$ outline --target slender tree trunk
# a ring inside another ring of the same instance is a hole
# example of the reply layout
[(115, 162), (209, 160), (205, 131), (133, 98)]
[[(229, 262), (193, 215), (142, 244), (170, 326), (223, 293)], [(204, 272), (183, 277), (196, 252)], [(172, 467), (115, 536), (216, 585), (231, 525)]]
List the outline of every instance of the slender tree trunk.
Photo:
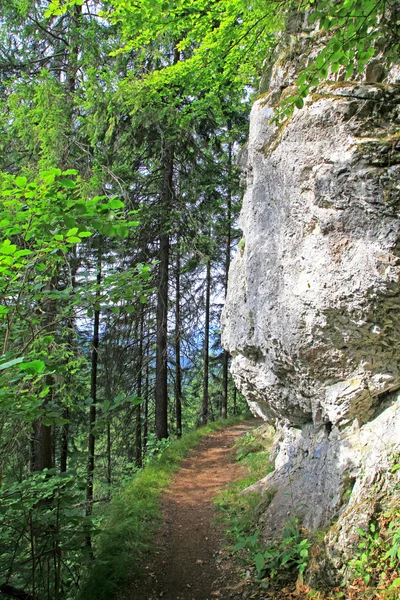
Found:
[[(228, 176), (227, 199), (227, 231), (225, 249), (225, 297), (226, 299), (228, 284), (228, 279), (231, 257), (231, 214), (232, 208), (231, 187), (232, 153), (232, 144), (230, 141), (228, 148)], [(229, 353), (224, 349), (223, 360), (223, 372), (222, 391), (221, 416), (224, 420), (227, 416), (228, 398)]]
[(176, 432), (179, 439), (182, 435), (182, 380), (181, 357), (180, 323), (180, 258), (179, 239), (178, 244), (176, 264), (176, 287), (175, 310), (175, 360), (176, 364), (175, 371), (175, 398), (176, 420)]
[[(61, 435), (61, 442), (60, 465), (60, 472), (67, 472), (68, 449), (69, 431), (69, 423), (62, 424)], [(69, 407), (65, 407), (63, 414), (63, 418), (69, 421)]]
[(167, 334), (168, 312), (168, 280), (170, 243), (168, 230), (169, 226), (169, 213), (171, 208), (172, 194), (174, 149), (172, 144), (166, 140), (163, 145), (163, 179), (160, 210), (161, 234), (159, 240), (160, 247), (159, 258), (159, 278), (157, 304), (156, 374), (156, 433), (158, 441), (168, 437), (168, 358), (167, 353), (168, 339)]
[[(100, 309), (99, 305), (100, 295), (100, 288), (102, 279), (102, 275), (101, 271), (102, 267), (101, 249), (99, 244), (98, 250), (97, 271), (97, 281), (96, 298), (94, 316), (92, 346), (91, 369), (91, 396), (92, 402), (90, 406), (89, 425), (89, 435), (88, 448), (89, 452), (87, 485), (86, 498), (87, 503), (86, 508), (86, 513), (88, 516), (92, 514), (93, 504), (93, 490), (94, 478), (95, 456), (95, 440), (94, 429), (96, 421), (97, 385), (98, 363), (99, 336), (100, 316)], [(88, 542), (90, 545), (90, 538)]]
[[(142, 466), (142, 431), (141, 412), (142, 408), (140, 404), (135, 407), (135, 414), (136, 418), (135, 423), (135, 463), (136, 467), (141, 468)], [(139, 336), (138, 359), (137, 390), (137, 394), (140, 399), (142, 396), (142, 387), (143, 376), (142, 372), (143, 364), (143, 332), (144, 312), (142, 307), (140, 313)]]
[[(144, 414), (143, 435), (143, 454), (145, 454), (148, 441), (148, 421), (149, 399), (149, 365), (147, 361), (146, 367), (145, 384), (144, 397), (145, 401), (144, 406)], [(148, 362), (149, 348), (147, 348), (146, 359)]]
[(110, 497), (112, 477), (112, 466), (111, 443), (111, 425), (110, 420), (108, 420), (107, 425), (107, 481), (108, 489), (107, 494), (108, 498)]
[(207, 262), (206, 279), (206, 296), (205, 317), (204, 350), (204, 365), (203, 388), (202, 420), (203, 425), (207, 424), (209, 415), (209, 342), (210, 316), (210, 303), (211, 281), (211, 262), (209, 258)]
[(235, 385), (234, 389), (234, 393), (233, 400), (234, 403), (233, 408), (234, 414), (236, 417), (237, 411), (237, 390)]
[[(69, 407), (65, 405), (63, 412), (63, 417), (67, 422), (62, 425), (61, 432), (60, 455), (60, 472), (66, 472), (67, 468), (69, 445), (69, 424), (70, 414)], [(70, 284), (73, 291), (75, 291), (76, 283), (76, 274), (78, 269), (79, 263), (77, 258), (76, 247), (72, 251), (72, 256), (70, 260), (71, 276)], [(71, 314), (69, 321), (68, 343), (70, 351), (75, 353), (77, 349), (74, 340), (74, 332), (76, 328), (75, 323), (75, 315)], [(70, 390), (73, 386), (73, 375), (68, 373), (67, 380), (67, 385)]]

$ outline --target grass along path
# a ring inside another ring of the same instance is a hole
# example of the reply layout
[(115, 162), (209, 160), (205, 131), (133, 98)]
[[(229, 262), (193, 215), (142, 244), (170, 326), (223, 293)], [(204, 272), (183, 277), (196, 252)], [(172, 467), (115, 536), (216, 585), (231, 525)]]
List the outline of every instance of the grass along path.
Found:
[(235, 441), (259, 424), (255, 418), (224, 429), (205, 437), (182, 464), (163, 498), (162, 505), (162, 524), (156, 536), (156, 551), (149, 563), (142, 565), (141, 577), (135, 580), (117, 600), (152, 600), (160, 597), (166, 600), (211, 600), (215, 598), (232, 598), (236, 596), (234, 591), (237, 575), (235, 571), (230, 571), (228, 563), (224, 563), (224, 569), (218, 562), (218, 558), (225, 541), (223, 529), (215, 526), (215, 510), (212, 500), (218, 492), (233, 481), (243, 477), (246, 471), (235, 459), (232, 452)]

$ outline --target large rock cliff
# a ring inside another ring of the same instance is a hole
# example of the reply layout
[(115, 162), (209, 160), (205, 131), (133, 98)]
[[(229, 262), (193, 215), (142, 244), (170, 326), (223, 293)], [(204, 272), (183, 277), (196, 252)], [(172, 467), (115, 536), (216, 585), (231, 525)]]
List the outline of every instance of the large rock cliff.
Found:
[[(275, 454), (275, 471), (255, 487), (261, 491), (272, 488), (276, 493), (264, 517), (266, 538), (276, 534), (292, 511), (300, 513), (307, 528), (325, 528), (335, 520), (337, 524), (329, 532), (331, 560), (338, 567), (346, 561), (346, 548), (357, 539), (356, 527), (364, 525), (393, 484), (390, 468), (400, 448), (400, 344), (400, 89), (395, 69), (386, 74), (376, 60), (370, 63), (363, 81), (326, 81), (281, 127), (271, 123), (277, 103), (294, 81), (296, 62), (302, 62), (292, 49), (270, 67), (263, 85), (268, 91), (253, 105), (248, 146), (241, 159), (247, 182), (240, 222), (244, 235), (230, 272), (228, 295), (223, 317), (223, 344), (233, 356), (232, 372), (238, 388), (244, 393), (253, 411), (267, 420), (274, 420), (279, 436)], [(308, 35), (303, 33), (291, 38), (300, 52)]]

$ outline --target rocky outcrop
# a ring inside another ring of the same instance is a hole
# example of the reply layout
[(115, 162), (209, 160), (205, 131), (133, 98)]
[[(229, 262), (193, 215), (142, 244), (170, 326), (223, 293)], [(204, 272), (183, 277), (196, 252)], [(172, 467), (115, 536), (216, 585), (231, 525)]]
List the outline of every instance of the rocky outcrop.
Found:
[(247, 182), (240, 222), (244, 237), (230, 271), (228, 295), (223, 317), (223, 344), (233, 356), (232, 372), (238, 388), (244, 393), (252, 410), (267, 420), (275, 420), (281, 438), (276, 449), (276, 470), (256, 486), (258, 490), (276, 489), (275, 497), (264, 518), (266, 537), (274, 534), (293, 510), (301, 514), (307, 527), (323, 528), (336, 519), (335, 534), (329, 533), (336, 567), (345, 560), (345, 550), (353, 531), (374, 509), (377, 499), (392, 479), (384, 477), (400, 448), (400, 370), (400, 90), (395, 69), (388, 75), (378, 63), (369, 64), (365, 81), (327, 81), (281, 127), (271, 123), (277, 104), (294, 80), (295, 66), (302, 58), (278, 59), (263, 84), (269, 91), (253, 105), (248, 146), (241, 159)]

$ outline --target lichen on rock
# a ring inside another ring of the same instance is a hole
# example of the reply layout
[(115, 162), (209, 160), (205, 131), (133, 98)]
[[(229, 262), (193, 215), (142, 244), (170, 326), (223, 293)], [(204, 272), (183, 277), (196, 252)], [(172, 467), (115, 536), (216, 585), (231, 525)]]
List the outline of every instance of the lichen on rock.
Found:
[[(400, 287), (400, 138), (400, 84), (391, 71), (385, 81), (376, 62), (367, 68), (367, 81), (324, 82), (306, 101), (304, 108), (297, 111), (281, 129), (271, 121), (281, 89), (293, 83), (293, 57), (286, 62), (268, 66), (268, 93), (255, 102), (252, 110), (245, 168), (247, 184), (240, 221), (246, 243), (233, 261), (223, 319), (223, 344), (233, 356), (232, 371), (236, 384), (246, 397), (253, 412), (268, 420), (275, 420), (280, 436), (273, 473), (253, 487), (261, 491), (272, 487), (278, 490), (264, 517), (264, 536), (273, 537), (293, 510), (302, 515), (305, 526), (314, 529), (326, 527), (335, 519), (335, 535), (329, 535), (328, 546), (336, 568), (346, 562), (346, 549), (355, 529), (374, 505), (378, 492), (371, 491), (371, 482), (382, 474), (400, 445)], [(356, 509), (363, 497), (363, 510)]]

